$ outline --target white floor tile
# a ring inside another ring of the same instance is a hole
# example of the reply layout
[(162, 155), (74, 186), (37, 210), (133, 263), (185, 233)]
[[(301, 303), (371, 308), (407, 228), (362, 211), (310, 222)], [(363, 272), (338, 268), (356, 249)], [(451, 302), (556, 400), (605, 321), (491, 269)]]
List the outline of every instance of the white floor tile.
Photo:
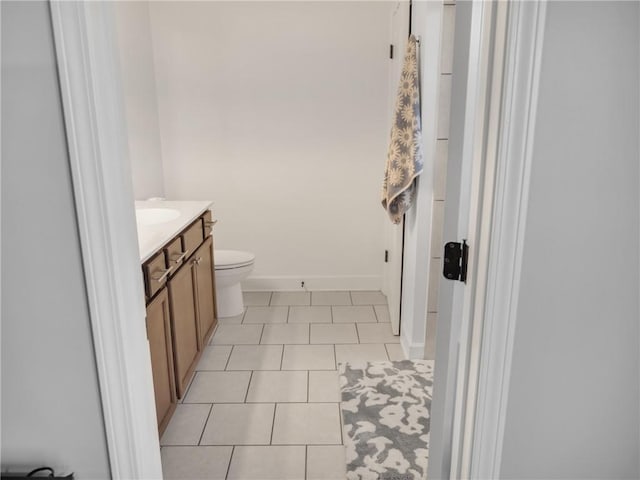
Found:
[(307, 402), (307, 397), (308, 383), (306, 371), (255, 371), (252, 375), (246, 402), (276, 403), (293, 402)]
[(305, 478), (305, 446), (239, 446), (234, 448), (227, 480), (300, 480)]
[(309, 402), (340, 402), (341, 400), (340, 395), (338, 371), (309, 371)]
[(282, 366), (282, 370), (336, 370), (335, 362), (334, 345), (285, 345)]
[(251, 372), (196, 372), (195, 376), (184, 399), (184, 403), (206, 403), (229, 402), (243, 402), (245, 398), (250, 378)]
[(333, 306), (332, 309), (334, 323), (358, 323), (362, 322), (369, 323), (378, 323), (372, 306)]
[(283, 323), (287, 323), (288, 310), (287, 306), (252, 306), (248, 307), (244, 317), (243, 324), (262, 324)]
[(288, 323), (332, 323), (331, 310), (331, 306), (290, 306), (289, 313)]
[(389, 309), (387, 305), (375, 305), (374, 308), (377, 319), (378, 322), (383, 323), (390, 322), (390, 318)]
[(270, 444), (274, 412), (274, 404), (255, 403), (257, 404), (219, 404), (213, 405), (212, 410), (202, 436), (201, 445), (266, 445)]
[(196, 367), (196, 370), (225, 370), (226, 364), (232, 349), (232, 345), (216, 345), (214, 346), (205, 346), (201, 357)]
[(309, 344), (309, 324), (268, 324), (264, 326), (261, 344)]
[(307, 448), (307, 480), (344, 480), (346, 477), (346, 454), (344, 445), (321, 446), (309, 445)]
[(387, 300), (385, 295), (378, 291), (352, 291), (351, 296), (353, 305), (387, 305)]
[(161, 452), (163, 479), (190, 480), (200, 480), (204, 479), (211, 480), (224, 480), (227, 472), (232, 452), (232, 447), (162, 447)]
[(384, 344), (362, 344), (358, 345), (335, 345), (337, 363), (343, 363), (348, 362), (358, 364), (373, 361), (386, 361), (388, 358)]
[(310, 332), (310, 343), (315, 344), (349, 344), (358, 343), (358, 337), (355, 324), (312, 324)]
[(373, 324), (365, 323), (357, 324), (357, 327), (360, 343), (399, 343), (401, 337), (393, 335), (390, 323), (379, 323)]
[(219, 325), (216, 330), (210, 343), (212, 345), (228, 345), (251, 344), (258, 344), (262, 333), (262, 325)]
[(393, 361), (405, 360), (407, 359), (404, 353), (400, 344), (398, 343), (391, 344), (387, 344), (385, 345), (390, 360)]
[(243, 292), (243, 301), (245, 306), (265, 306), (269, 305), (270, 300), (271, 296), (271, 292)]
[(210, 404), (179, 404), (177, 407), (159, 443), (163, 446), (172, 445), (198, 445), (201, 436), (211, 408)]
[(285, 305), (302, 305), (306, 306), (310, 305), (311, 292), (273, 292), (271, 299), (270, 306)]
[(312, 292), (311, 305), (352, 305), (351, 301), (351, 297), (348, 291), (321, 291), (317, 292)]
[(282, 355), (282, 345), (240, 345), (234, 347), (227, 365), (227, 370), (280, 370)]
[(324, 444), (333, 445), (341, 443), (340, 420), (337, 403), (293, 403), (289, 404), (277, 404), (273, 430), (272, 445)]

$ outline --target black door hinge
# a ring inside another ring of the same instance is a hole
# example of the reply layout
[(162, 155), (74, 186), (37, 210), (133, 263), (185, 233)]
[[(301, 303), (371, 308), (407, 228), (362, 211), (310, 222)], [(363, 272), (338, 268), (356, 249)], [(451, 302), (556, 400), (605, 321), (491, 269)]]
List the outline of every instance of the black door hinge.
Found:
[(392, 59), (394, 58), (394, 45), (392, 44), (390, 44), (389, 54), (389, 58)]
[(385, 250), (384, 257), (384, 262), (387, 263), (388, 263), (389, 259), (389, 251), (387, 250)]
[(466, 283), (468, 255), (468, 246), (465, 239), (461, 242), (449, 242), (444, 245), (443, 266), (443, 273), (444, 277), (450, 280), (458, 280)]

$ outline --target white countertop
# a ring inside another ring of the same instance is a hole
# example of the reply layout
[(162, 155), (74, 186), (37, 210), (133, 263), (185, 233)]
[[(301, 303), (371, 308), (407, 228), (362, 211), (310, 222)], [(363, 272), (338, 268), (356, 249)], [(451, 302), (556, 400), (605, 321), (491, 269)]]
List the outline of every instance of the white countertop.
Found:
[(152, 225), (143, 225), (137, 224), (139, 250), (141, 263), (145, 262), (157, 251), (204, 212), (212, 206), (213, 202), (209, 201), (179, 201), (152, 200), (148, 201), (136, 201), (135, 204), (136, 209), (152, 208), (173, 209), (177, 210), (180, 214), (176, 218), (163, 223)]

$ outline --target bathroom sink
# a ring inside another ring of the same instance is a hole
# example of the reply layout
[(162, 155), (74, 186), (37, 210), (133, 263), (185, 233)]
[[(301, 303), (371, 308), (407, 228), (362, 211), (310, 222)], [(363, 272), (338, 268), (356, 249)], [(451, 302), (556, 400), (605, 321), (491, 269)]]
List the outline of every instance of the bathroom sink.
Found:
[(151, 226), (166, 223), (179, 217), (180, 215), (180, 211), (176, 209), (166, 208), (141, 208), (136, 210), (136, 221), (139, 226)]

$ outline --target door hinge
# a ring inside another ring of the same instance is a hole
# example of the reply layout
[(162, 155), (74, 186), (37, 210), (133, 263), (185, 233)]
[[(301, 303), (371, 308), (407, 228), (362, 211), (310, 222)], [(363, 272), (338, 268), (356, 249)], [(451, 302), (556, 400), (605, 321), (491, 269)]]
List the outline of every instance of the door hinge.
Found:
[(392, 59), (394, 58), (394, 45), (392, 44), (390, 44), (389, 53), (389, 58)]
[(387, 250), (385, 250), (384, 257), (384, 262), (387, 263), (388, 263), (389, 259), (389, 251)]
[(450, 280), (457, 280), (466, 283), (467, 272), (468, 252), (469, 247), (466, 243), (466, 239), (461, 242), (449, 242), (444, 245), (443, 266), (443, 273), (444, 277)]

